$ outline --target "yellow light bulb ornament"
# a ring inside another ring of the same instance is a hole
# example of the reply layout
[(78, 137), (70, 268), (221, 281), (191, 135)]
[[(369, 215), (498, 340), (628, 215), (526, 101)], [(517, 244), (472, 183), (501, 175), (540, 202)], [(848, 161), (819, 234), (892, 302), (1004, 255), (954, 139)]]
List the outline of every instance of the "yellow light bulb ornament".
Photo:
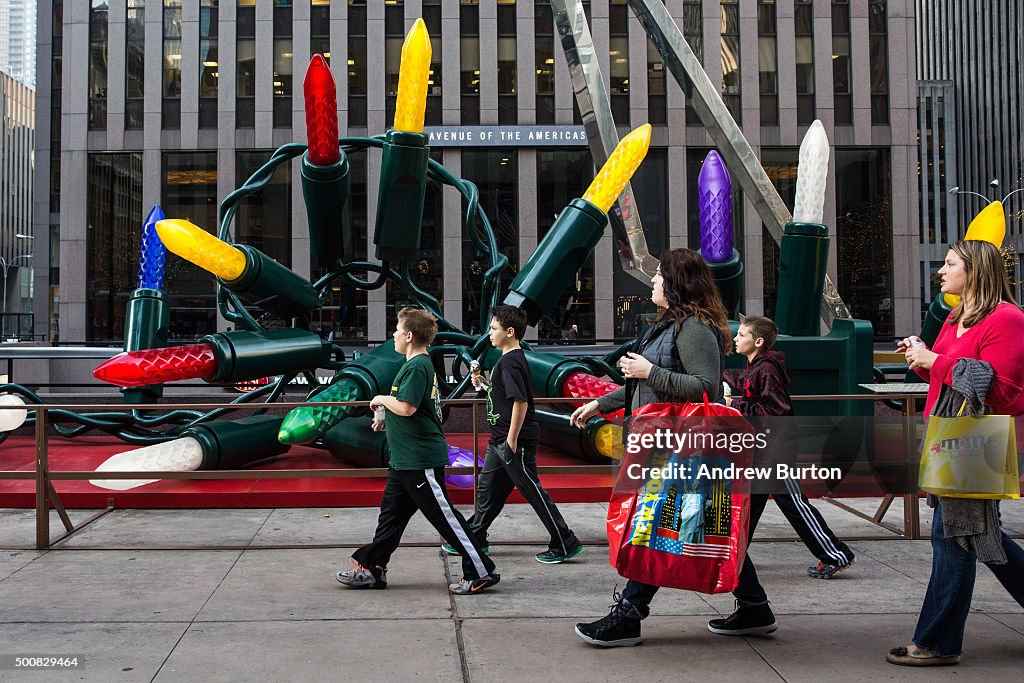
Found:
[(403, 46), (401, 58), (394, 124), (393, 129), (406, 132), (423, 133), (427, 91), (432, 50), (426, 25), (422, 19), (417, 19), (408, 33)]
[[(993, 201), (981, 210), (971, 222), (966, 232), (964, 240), (972, 240), (987, 241), (993, 244), (997, 249), (1001, 248), (1006, 232), (1006, 222), (1004, 208), (1000, 201)], [(960, 302), (960, 296), (948, 293), (943, 295), (945, 303), (951, 307), (956, 307)]]
[(603, 212), (607, 213), (645, 157), (649, 147), (652, 129), (650, 124), (643, 124), (622, 138), (597, 175), (582, 198), (593, 204)]
[(246, 255), (239, 249), (222, 241), (201, 228), (184, 219), (166, 219), (157, 222), (156, 229), (161, 240), (168, 250), (225, 281), (237, 280), (244, 273), (246, 266)]

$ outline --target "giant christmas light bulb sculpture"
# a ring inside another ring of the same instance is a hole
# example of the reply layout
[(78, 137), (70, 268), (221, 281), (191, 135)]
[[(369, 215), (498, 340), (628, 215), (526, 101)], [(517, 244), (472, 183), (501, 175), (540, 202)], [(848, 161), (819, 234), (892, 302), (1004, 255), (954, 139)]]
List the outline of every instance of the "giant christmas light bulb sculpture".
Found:
[[(334, 383), (310, 398), (311, 402), (324, 403), (342, 401), (367, 401), (376, 395), (389, 393), (398, 370), (405, 361), (405, 357), (395, 351), (394, 341), (392, 340), (348, 363), (336, 376)], [(282, 443), (295, 444), (307, 443), (320, 437), (329, 429), (360, 409), (345, 405), (303, 406), (294, 409), (287, 414), (278, 433), (278, 438)]]
[(800, 146), (796, 194), (794, 202), (793, 220), (785, 225), (780, 245), (780, 259), (776, 308), (776, 320), (780, 333), (790, 335), (817, 336), (820, 326), (820, 304), (828, 257), (828, 228), (821, 223), (822, 219), (829, 153), (829, 144), (822, 123), (816, 120), (809, 128)]
[[(183, 431), (179, 438), (162, 443), (116, 454), (97, 467), (96, 473), (142, 471), (149, 472), (168, 471), (179, 472), (221, 469), (237, 469), (267, 462), (286, 452), (290, 448), (273, 438), (280, 425), (281, 416), (258, 415), (234, 420), (222, 420), (193, 426)], [(89, 480), (95, 486), (112, 490), (126, 490), (151, 483), (158, 480), (102, 479)]]
[(731, 179), (724, 163), (716, 150), (711, 150), (706, 157), (698, 176), (698, 195), (701, 243), (700, 252), (709, 266), (730, 317), (736, 317), (744, 289), (743, 268), (738, 251), (733, 248), (732, 199)]
[(266, 330), (261, 332), (237, 331), (210, 334), (201, 338), (199, 344), (127, 352), (117, 355), (101, 364), (93, 372), (94, 378), (123, 387), (135, 387), (153, 383), (199, 379), (212, 383), (234, 383), (275, 374), (286, 374), (316, 369), (328, 363), (331, 356), (331, 345), (313, 332), (292, 328)]
[[(155, 205), (148, 214), (142, 230), (137, 288), (130, 295), (125, 316), (124, 341), (124, 352), (131, 352), (165, 346), (167, 341), (170, 309), (168, 299), (164, 289), (164, 277), (167, 251), (156, 231), (156, 223), (166, 218), (160, 205)], [(138, 385), (134, 388), (122, 389), (125, 402), (131, 404), (154, 403), (163, 395), (162, 385), (147, 382), (148, 386)]]
[(346, 237), (343, 226), (342, 210), (350, 191), (349, 163), (339, 148), (336, 86), (334, 78), (323, 55), (317, 54), (312, 58), (304, 80), (305, 106), (308, 150), (302, 157), (300, 168), (301, 185), (308, 218), (311, 256), (331, 268), (345, 256)]
[(215, 275), (222, 286), (262, 309), (286, 319), (310, 312), (319, 305), (319, 295), (308, 281), (253, 247), (246, 245), (230, 245), (186, 220), (168, 219), (157, 222), (157, 231), (168, 250)]
[(525, 309), (530, 325), (534, 325), (557, 303), (558, 295), (565, 290), (600, 239), (608, 222), (607, 213), (645, 157), (650, 143), (651, 125), (643, 124), (623, 138), (594, 179), (582, 198), (573, 199), (555, 221), (532, 256), (513, 281), (504, 303)]
[(426, 26), (422, 19), (417, 19), (407, 36), (402, 50), (394, 125), (385, 135), (374, 236), (377, 258), (383, 261), (410, 262), (419, 258), (422, 215), (424, 202), (429, 151), (427, 146), (428, 136), (423, 131), (431, 55), (431, 46)]
[[(27, 419), (28, 411), (13, 408), (0, 410), (0, 434), (18, 429)], [(25, 406), (25, 402), (20, 396), (13, 394), (0, 394), (0, 406)]]

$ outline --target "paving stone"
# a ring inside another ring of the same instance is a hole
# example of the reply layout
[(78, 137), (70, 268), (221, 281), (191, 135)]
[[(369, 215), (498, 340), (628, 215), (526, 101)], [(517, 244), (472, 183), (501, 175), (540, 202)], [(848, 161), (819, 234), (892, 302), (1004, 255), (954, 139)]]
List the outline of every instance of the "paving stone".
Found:
[(318, 682), (355, 681), (462, 680), (462, 672), (454, 625), (450, 620), (310, 621), (247, 623), (198, 623), (190, 627), (154, 680), (160, 683), (178, 681), (210, 683), (244, 681), (299, 681)]
[(44, 624), (40, 623), (0, 624), (0, 642), (5, 653), (13, 653), (56, 656), (61, 655), (76, 655), (79, 661), (78, 668), (61, 670), (0, 671), (0, 680), (15, 681), (70, 680), (103, 683), (118, 681), (130, 682), (151, 680), (188, 626), (187, 623), (105, 623), (99, 624), (65, 623)]
[(0, 622), (90, 622), (189, 621), (196, 615), (241, 553), (234, 551), (111, 551), (65, 550), (49, 552), (0, 583)]
[(265, 509), (138, 510), (133, 509), (111, 511), (60, 545), (74, 548), (107, 547), (127, 548), (153, 546), (191, 546), (246, 545), (251, 541), (270, 516), (272, 510)]
[(337, 570), (350, 568), (347, 551), (327, 550), (246, 550), (197, 617), (197, 621), (261, 621), (315, 619), (394, 619), (426, 618), (445, 619), (450, 617), (450, 603), (442, 560), (438, 549), (400, 548), (391, 559), (389, 575), (389, 587), (384, 590), (363, 590), (347, 588), (336, 581)]

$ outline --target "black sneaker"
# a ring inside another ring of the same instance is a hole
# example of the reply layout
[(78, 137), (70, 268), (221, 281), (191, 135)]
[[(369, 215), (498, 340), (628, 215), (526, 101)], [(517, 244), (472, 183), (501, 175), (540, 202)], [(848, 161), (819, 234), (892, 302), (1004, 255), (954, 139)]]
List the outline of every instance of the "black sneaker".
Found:
[(634, 646), (642, 643), (641, 630), (641, 622), (642, 616), (635, 606), (622, 598), (617, 592), (612, 594), (616, 602), (612, 607), (608, 615), (594, 622), (588, 623), (576, 623), (575, 632), (581, 639), (594, 646), (610, 648), (615, 647)]
[(818, 579), (831, 579), (852, 565), (856, 561), (852, 558), (846, 565), (840, 565), (828, 564), (824, 562), (819, 562), (817, 566), (812, 567), (808, 567), (807, 572), (808, 576)]
[(562, 563), (578, 556), (583, 552), (583, 545), (578, 543), (575, 547), (571, 547), (564, 555), (560, 550), (554, 550), (550, 549), (540, 553), (536, 554), (535, 558), (539, 563), (553, 564)]
[(714, 633), (722, 635), (767, 635), (777, 630), (778, 624), (769, 605), (746, 606), (736, 601), (736, 611), (724, 619), (714, 619), (708, 622), (708, 630)]

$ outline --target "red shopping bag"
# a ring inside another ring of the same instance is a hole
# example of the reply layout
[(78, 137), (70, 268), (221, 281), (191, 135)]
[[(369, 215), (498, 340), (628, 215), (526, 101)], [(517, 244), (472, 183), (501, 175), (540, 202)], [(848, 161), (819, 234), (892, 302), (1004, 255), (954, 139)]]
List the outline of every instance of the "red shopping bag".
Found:
[(630, 441), (625, 450), (607, 515), (610, 561), (622, 577), (654, 585), (711, 593), (730, 592), (736, 587), (746, 552), (749, 517), (749, 479), (713, 475), (717, 472), (728, 472), (728, 466), (747, 467), (751, 461), (750, 448), (734, 447), (741, 439), (731, 435), (751, 434), (753, 428), (732, 408), (706, 402), (702, 403), (648, 404), (634, 413), (629, 424)]

